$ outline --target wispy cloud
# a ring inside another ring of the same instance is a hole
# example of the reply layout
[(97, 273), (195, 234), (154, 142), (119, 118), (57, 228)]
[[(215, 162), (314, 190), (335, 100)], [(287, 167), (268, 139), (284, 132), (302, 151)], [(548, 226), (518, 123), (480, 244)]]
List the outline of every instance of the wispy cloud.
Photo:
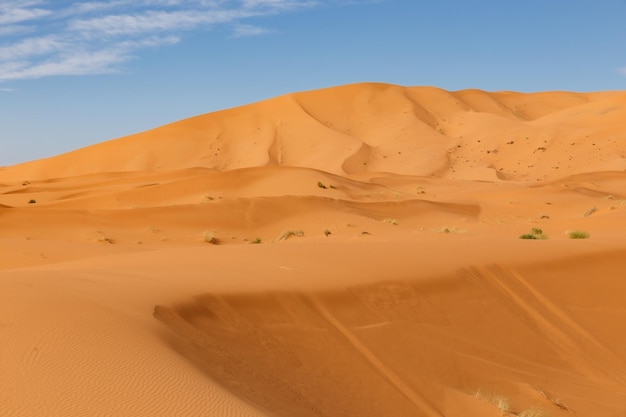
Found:
[(257, 36), (267, 34), (273, 32), (272, 30), (262, 27), (252, 25), (242, 24), (240, 25), (235, 25), (233, 32), (233, 37), (246, 37)]
[(623, 75), (626, 76), (626, 67), (621, 67), (623, 68), (618, 69), (618, 72)]
[(37, 7), (42, 1), (30, 1), (24, 0), (22, 1), (18, 0), (16, 1), (8, 1), (0, 5), (0, 25), (4, 25), (32, 21), (51, 14), (50, 10), (43, 8)]
[(218, 25), (227, 25), (231, 27), (234, 37), (255, 36), (271, 32), (269, 29), (245, 23), (247, 19), (273, 15), (331, 5), (337, 0), (111, 0), (64, 2), (53, 0), (10, 0), (0, 3), (0, 81), (38, 78), (63, 75), (99, 74), (117, 72), (130, 60), (135, 58), (141, 50), (184, 42), (186, 34), (193, 31), (206, 31)]

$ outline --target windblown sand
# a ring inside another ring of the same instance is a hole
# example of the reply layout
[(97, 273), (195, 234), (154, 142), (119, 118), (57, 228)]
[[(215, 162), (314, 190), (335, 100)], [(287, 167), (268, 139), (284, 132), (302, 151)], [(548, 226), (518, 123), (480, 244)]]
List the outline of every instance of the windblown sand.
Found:
[[(626, 92), (579, 93), (553, 92), (530, 94), (359, 84), (284, 96), (259, 103), (201, 116), (51, 158), (0, 169), (0, 416), (219, 416), (338, 417), (420, 416), (619, 417), (626, 413)], [(588, 239), (569, 239), (569, 231), (586, 232)]]

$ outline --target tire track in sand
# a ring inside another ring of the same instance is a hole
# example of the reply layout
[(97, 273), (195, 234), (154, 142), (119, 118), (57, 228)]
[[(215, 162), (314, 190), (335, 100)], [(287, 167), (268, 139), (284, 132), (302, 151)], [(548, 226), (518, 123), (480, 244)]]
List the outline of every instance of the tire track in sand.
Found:
[(607, 348), (595, 337), (529, 283), (524, 277), (507, 267), (496, 265), (484, 267), (472, 267), (462, 272), (470, 282), (480, 286), (495, 295), (498, 300), (508, 309), (521, 318), (534, 329), (545, 337), (553, 346), (575, 369), (593, 380), (606, 383), (608, 379), (621, 385), (626, 385), (626, 367), (623, 361)]
[(350, 329), (343, 325), (329, 310), (317, 296), (311, 294), (310, 299), (313, 306), (317, 309), (321, 316), (327, 320), (330, 324), (363, 358), (399, 392), (413, 404), (421, 412), (430, 417), (444, 417), (431, 403), (417, 393), (397, 375), (390, 369), (370, 350), (358, 338)]

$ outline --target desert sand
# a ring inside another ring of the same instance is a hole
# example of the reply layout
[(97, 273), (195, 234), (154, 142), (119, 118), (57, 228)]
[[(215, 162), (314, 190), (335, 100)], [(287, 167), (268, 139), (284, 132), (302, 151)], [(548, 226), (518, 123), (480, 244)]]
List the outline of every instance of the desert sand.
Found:
[[(356, 84), (288, 95), (241, 107), (203, 115), (50, 158), (0, 168), (0, 416), (253, 416), (274, 417), (423, 416), (618, 417), (626, 413), (626, 92), (573, 93), (569, 92), (518, 93), (471, 90), (452, 92), (430, 87), (404, 87), (382, 84)], [(586, 239), (570, 239), (573, 230)]]

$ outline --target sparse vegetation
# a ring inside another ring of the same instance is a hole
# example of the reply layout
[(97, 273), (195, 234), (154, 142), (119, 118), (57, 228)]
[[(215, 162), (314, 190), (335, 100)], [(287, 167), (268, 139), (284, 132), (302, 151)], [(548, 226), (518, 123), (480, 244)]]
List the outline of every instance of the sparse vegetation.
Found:
[(323, 189), (327, 189), (328, 188), (325, 184), (320, 181), (318, 181), (317, 184), (318, 187)]
[(523, 234), (519, 236), (519, 239), (523, 239), (532, 240), (537, 239), (539, 238), (535, 235), (531, 233), (526, 233), (528, 234)]
[(209, 231), (204, 231), (201, 237), (203, 242), (209, 243), (212, 244), (217, 244), (218, 242), (213, 232)]
[(542, 240), (547, 239), (547, 236), (544, 234), (542, 229), (538, 228), (532, 228), (530, 233), (523, 234), (518, 237), (521, 239), (538, 240), (538, 239)]
[(113, 244), (115, 243), (114, 239), (111, 238), (104, 235), (102, 235), (98, 237), (97, 242), (100, 243)]
[(565, 404), (558, 398), (550, 398), (546, 396), (547, 399), (555, 406), (563, 410), (571, 412), (570, 408)]
[(260, 244), (262, 242), (261, 238), (258, 237), (256, 238), (249, 243), (253, 244)]
[(589, 233), (582, 231), (577, 230), (575, 231), (570, 231), (566, 232), (567, 235), (569, 239), (586, 239), (590, 237)]
[(398, 225), (398, 221), (395, 219), (389, 218), (387, 218), (383, 220), (385, 223), (388, 223), (392, 225)]
[(330, 234), (331, 236), (331, 231), (327, 229), (325, 231), (324, 229), (324, 234), (327, 238)]
[(35, 204), (36, 202), (36, 200), (34, 199), (30, 199), (28, 202), (28, 204)]
[(511, 409), (511, 405), (509, 399), (504, 396), (503, 395), (481, 389), (479, 389), (474, 396), (476, 398), (482, 401), (490, 403), (499, 409), (503, 413), (509, 413)]
[(542, 410), (538, 408), (529, 408), (531, 409), (524, 410), (517, 414), (518, 417), (547, 417), (546, 413)]
[(291, 237), (293, 236), (302, 237), (304, 236), (304, 232), (301, 230), (293, 231), (295, 230), (287, 230), (279, 237), (278, 241), (286, 240)]
[(438, 230), (442, 233), (448, 234), (453, 233), (464, 233), (467, 231), (463, 229), (459, 229), (455, 226), (445, 226)]

